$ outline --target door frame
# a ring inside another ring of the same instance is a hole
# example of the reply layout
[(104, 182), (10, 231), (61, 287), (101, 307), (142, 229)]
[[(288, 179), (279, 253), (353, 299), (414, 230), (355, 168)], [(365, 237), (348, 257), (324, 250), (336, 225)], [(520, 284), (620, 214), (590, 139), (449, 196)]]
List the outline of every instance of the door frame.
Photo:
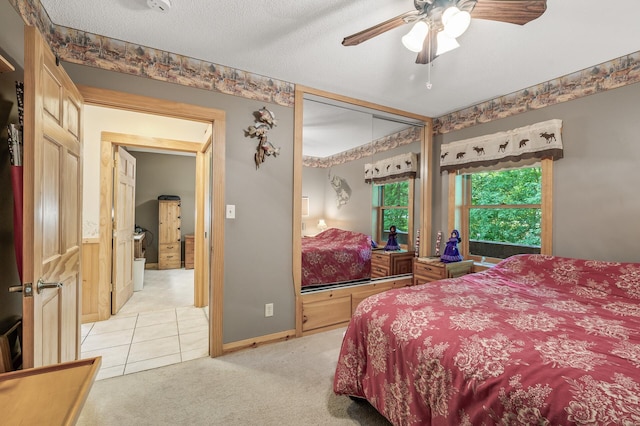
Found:
[[(211, 182), (211, 237), (210, 257), (206, 259), (202, 256), (194, 255), (195, 271), (194, 283), (202, 283), (194, 292), (196, 306), (204, 306), (208, 298), (209, 314), (209, 334), (210, 356), (214, 357), (222, 355), (224, 264), (224, 198), (225, 176), (225, 136), (226, 116), (224, 111), (205, 107), (87, 86), (78, 85), (78, 89), (84, 98), (85, 104), (151, 114), (194, 121), (199, 121), (211, 124), (212, 136), (207, 138), (204, 143), (197, 143), (158, 138), (141, 137), (137, 142), (132, 139), (122, 138), (122, 134), (103, 132), (101, 147), (101, 175), (99, 241), (99, 288), (109, 288), (111, 272), (111, 203), (112, 187), (111, 176), (103, 176), (102, 170), (113, 162), (112, 152), (114, 143), (139, 147), (196, 153), (196, 194), (195, 253), (205, 253), (204, 238), (205, 225), (204, 221), (205, 203), (207, 199), (205, 180)], [(213, 169), (208, 177), (204, 175), (207, 169), (203, 167), (207, 150), (211, 145)], [(207, 287), (205, 273), (210, 270), (210, 279)], [(210, 268), (205, 267), (207, 260)]]

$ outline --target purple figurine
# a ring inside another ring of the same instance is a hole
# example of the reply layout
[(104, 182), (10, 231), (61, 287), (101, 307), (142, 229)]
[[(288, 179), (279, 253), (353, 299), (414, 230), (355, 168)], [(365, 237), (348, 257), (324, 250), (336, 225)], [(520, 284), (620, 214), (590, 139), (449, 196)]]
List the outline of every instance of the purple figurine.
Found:
[(397, 241), (397, 237), (396, 226), (392, 225), (389, 230), (389, 237), (387, 243), (384, 248), (385, 251), (398, 251), (401, 249)]
[(462, 257), (459, 252), (457, 246), (461, 241), (460, 235), (458, 231), (454, 229), (451, 233), (449, 240), (447, 241), (445, 249), (443, 254), (441, 257), (441, 262), (445, 263), (449, 263), (461, 261)]

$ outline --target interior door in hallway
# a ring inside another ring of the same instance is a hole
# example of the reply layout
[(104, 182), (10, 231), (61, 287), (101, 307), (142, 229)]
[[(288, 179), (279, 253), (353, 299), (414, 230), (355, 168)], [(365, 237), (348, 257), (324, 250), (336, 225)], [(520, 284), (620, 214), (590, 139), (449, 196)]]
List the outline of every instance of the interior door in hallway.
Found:
[(133, 294), (133, 265), (134, 253), (133, 236), (135, 224), (135, 192), (136, 170), (136, 159), (121, 146), (115, 146), (114, 196), (113, 201), (113, 230), (112, 295), (111, 302), (112, 314), (116, 314)]
[(80, 327), (81, 246), (82, 174), (82, 138), (81, 131), (83, 98), (64, 70), (57, 62), (49, 47), (36, 28), (25, 26), (24, 103), (23, 238), (23, 367), (28, 368), (75, 360), (79, 357)]

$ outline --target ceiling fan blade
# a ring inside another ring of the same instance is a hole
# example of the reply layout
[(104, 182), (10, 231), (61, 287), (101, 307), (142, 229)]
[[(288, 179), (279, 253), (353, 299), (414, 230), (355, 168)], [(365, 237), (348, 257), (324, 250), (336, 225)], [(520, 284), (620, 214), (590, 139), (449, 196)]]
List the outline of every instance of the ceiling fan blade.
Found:
[(437, 47), (437, 31), (429, 31), (429, 32), (423, 43), (423, 49), (419, 53), (417, 57), (415, 62), (418, 64), (427, 64), (431, 62), (436, 58)]
[(491, 20), (523, 25), (541, 16), (546, 10), (546, 0), (478, 0), (471, 13), (472, 18)]
[(418, 10), (413, 10), (388, 20), (364, 30), (344, 38), (341, 45), (348, 46), (352, 46), (357, 45), (374, 37), (405, 24), (406, 24), (405, 18), (413, 17), (419, 14)]

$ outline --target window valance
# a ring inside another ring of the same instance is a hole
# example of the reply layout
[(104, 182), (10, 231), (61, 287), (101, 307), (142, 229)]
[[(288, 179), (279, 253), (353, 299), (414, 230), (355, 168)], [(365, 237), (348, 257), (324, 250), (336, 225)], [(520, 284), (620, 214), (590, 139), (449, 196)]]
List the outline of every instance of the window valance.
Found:
[(365, 182), (378, 184), (383, 183), (389, 183), (416, 177), (418, 169), (418, 158), (416, 153), (406, 153), (378, 161), (374, 163), (365, 164)]
[(563, 148), (561, 136), (562, 120), (554, 119), (507, 131), (478, 137), (445, 144), (441, 146), (441, 153), (440, 170), (449, 172), (472, 168), (481, 168), (489, 170), (494, 170), (510, 167), (509, 163), (519, 165), (528, 161), (532, 163), (544, 158), (559, 159), (563, 157)]

